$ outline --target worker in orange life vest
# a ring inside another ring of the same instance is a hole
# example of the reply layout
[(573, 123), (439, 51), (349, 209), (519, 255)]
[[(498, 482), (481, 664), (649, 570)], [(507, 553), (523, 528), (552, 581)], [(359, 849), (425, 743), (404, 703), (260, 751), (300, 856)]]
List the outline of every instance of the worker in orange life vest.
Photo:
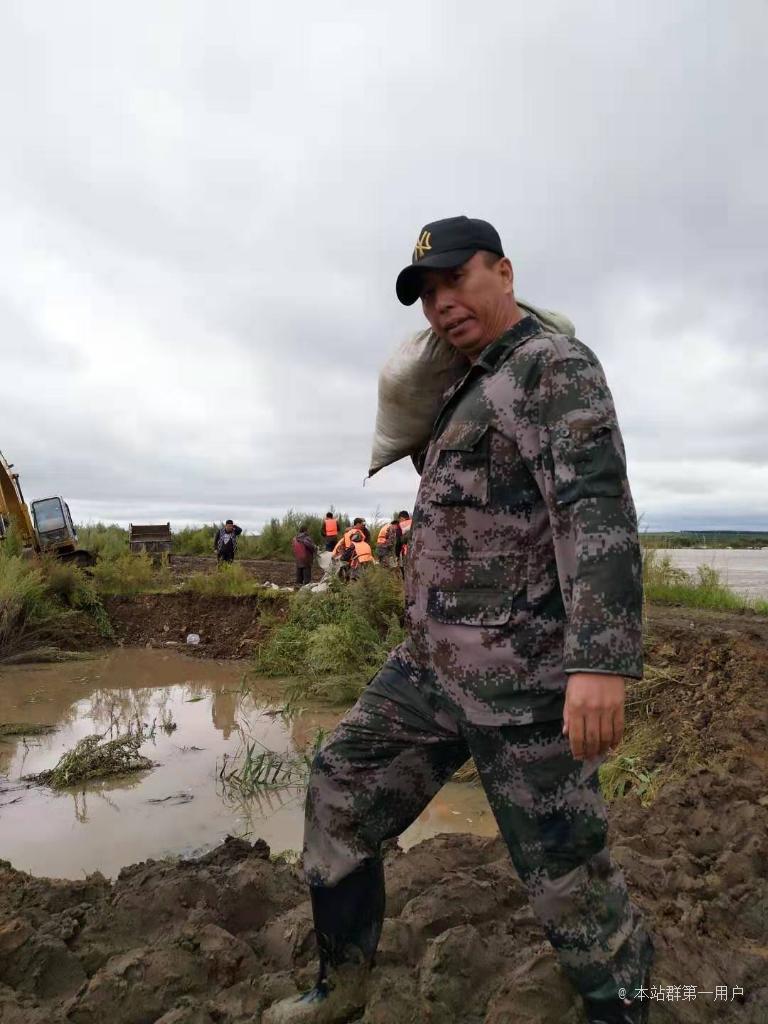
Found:
[(342, 536), (332, 549), (332, 558), (340, 558), (344, 552), (348, 550), (352, 542), (351, 535), (355, 532), (361, 532), (365, 541), (370, 544), (370, 535), (363, 518), (356, 518), (351, 526), (347, 528)]
[(338, 520), (333, 515), (330, 511), (326, 515), (321, 526), (321, 531), (322, 535), (325, 540), (325, 545), (326, 551), (332, 551), (337, 543), (339, 532)]
[(385, 524), (381, 528), (378, 535), (376, 545), (376, 557), (381, 562), (390, 562), (393, 560), (399, 534), (399, 520), (395, 518), (390, 522)]
[(341, 561), (349, 564), (352, 578), (357, 576), (360, 568), (374, 563), (374, 557), (370, 545), (365, 539), (363, 533), (359, 530), (353, 530), (350, 537), (351, 543), (341, 557)]

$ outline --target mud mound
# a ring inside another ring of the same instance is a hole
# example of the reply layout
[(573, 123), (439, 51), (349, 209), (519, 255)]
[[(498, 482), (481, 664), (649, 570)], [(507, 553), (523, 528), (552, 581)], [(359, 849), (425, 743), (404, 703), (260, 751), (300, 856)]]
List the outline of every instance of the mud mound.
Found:
[(648, 766), (672, 769), (685, 776), (696, 768), (714, 765), (737, 772), (742, 761), (753, 762), (768, 771), (768, 686), (768, 619), (705, 613), (692, 616), (689, 609), (672, 615), (670, 609), (652, 609), (647, 626), (648, 679), (643, 683), (630, 683), (628, 690), (628, 718), (632, 726), (645, 726), (645, 735), (649, 739)]
[[(32, 878), (4, 865), (0, 870), (0, 1020), (33, 1024), (244, 1024), (255, 1021), (272, 1000), (298, 991), (312, 980), (314, 970), (310, 910), (297, 868), (269, 860), (266, 844), (231, 840), (203, 858), (176, 864), (149, 861), (123, 870), (113, 885), (97, 875), (76, 883)], [(755, 766), (739, 775), (701, 771), (685, 783), (668, 785), (650, 813), (626, 801), (613, 817), (614, 848), (637, 899), (653, 924), (658, 952), (656, 983), (665, 986), (729, 987), (728, 1003), (710, 996), (655, 1004), (655, 1023), (729, 1021), (757, 1024), (766, 1021), (768, 936), (768, 801), (755, 799), (762, 777)], [(387, 861), (388, 907), (377, 967), (372, 975), (363, 1021), (367, 1024), (450, 1021), (483, 1024), (578, 1024), (579, 1007), (530, 911), (501, 841), (451, 835), (426, 842), (405, 854), (393, 851)]]
[[(105, 600), (105, 606), (118, 642), (128, 645), (153, 646), (182, 646), (186, 652), (213, 658), (248, 658), (265, 633), (262, 618), (265, 608), (272, 617), (281, 613), (280, 601), (271, 598), (267, 605), (260, 595), (237, 597), (216, 597), (186, 593), (140, 595), (135, 597), (110, 597)], [(202, 640), (198, 647), (185, 647), (186, 638), (189, 632), (197, 633)]]
[[(653, 1004), (653, 1024), (766, 1023), (768, 1009), (768, 624), (731, 617), (651, 613), (649, 650), (657, 672), (639, 710), (653, 724), (655, 764), (675, 767), (648, 809), (631, 796), (611, 806), (612, 848), (653, 931), (658, 953), (654, 981), (665, 997)], [(266, 844), (232, 839), (200, 859), (180, 863), (148, 862), (124, 869), (113, 885), (98, 875), (72, 882), (32, 878), (0, 862), (0, 1021), (16, 1024), (258, 1024), (263, 1007), (312, 983), (314, 968), (310, 907), (297, 868), (270, 859)], [(362, 1024), (580, 1024), (579, 1002), (562, 976), (500, 840), (454, 835), (429, 840), (404, 854), (394, 849), (387, 855), (387, 913), (378, 960), (367, 991)]]

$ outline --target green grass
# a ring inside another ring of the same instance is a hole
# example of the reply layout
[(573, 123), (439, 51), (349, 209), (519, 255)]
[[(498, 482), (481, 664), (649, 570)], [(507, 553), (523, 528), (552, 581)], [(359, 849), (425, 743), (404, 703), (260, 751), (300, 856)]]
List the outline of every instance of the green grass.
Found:
[(241, 565), (236, 562), (231, 564), (225, 563), (218, 564), (214, 571), (206, 573), (195, 573), (184, 581), (180, 590), (206, 596), (245, 596), (264, 592), (263, 585), (248, 575)]
[(768, 600), (762, 599), (751, 600), (736, 593), (724, 583), (719, 572), (710, 566), (700, 566), (694, 575), (673, 565), (669, 556), (660, 556), (655, 549), (645, 549), (643, 559), (644, 592), (646, 600), (653, 604), (676, 606), (735, 612), (753, 612), (768, 616)]
[(89, 619), (96, 625), (102, 637), (110, 638), (112, 634), (110, 623), (92, 580), (73, 564), (60, 562), (52, 558), (28, 559), (12, 553), (14, 547), (3, 544), (0, 548), (0, 664), (62, 660), (73, 656), (70, 652), (78, 647), (78, 640), (93, 632)]
[(115, 559), (128, 553), (128, 531), (115, 524), (106, 524), (99, 522), (77, 526), (79, 547), (90, 552), (99, 560), (108, 560)]
[(125, 552), (115, 557), (100, 559), (92, 570), (92, 576), (100, 593), (107, 595), (133, 596), (143, 593), (170, 589), (172, 584), (169, 576), (161, 570), (156, 570), (149, 555), (145, 552), (138, 554)]
[(664, 780), (665, 773), (661, 767), (650, 767), (646, 765), (648, 746), (641, 731), (629, 738), (622, 746), (622, 752), (609, 757), (600, 767), (598, 771), (600, 786), (604, 796), (610, 802), (633, 793), (646, 806), (651, 803), (657, 794)]
[(272, 623), (266, 638), (257, 650), (252, 669), (257, 675), (291, 677), (286, 696), (291, 707), (304, 699), (319, 698), (336, 703), (347, 703), (357, 697), (372, 674), (380, 667), (390, 650), (402, 639), (403, 591), (399, 575), (381, 567), (373, 567), (349, 585), (335, 579), (324, 593), (300, 591), (290, 596), (287, 615), (283, 621)]
[(276, 753), (255, 742), (247, 742), (233, 755), (224, 754), (221, 764), (217, 766), (218, 777), (226, 793), (230, 796), (236, 794), (241, 797), (248, 797), (261, 792), (289, 788), (305, 788), (308, 780), (312, 762), (325, 737), (325, 730), (319, 729), (307, 750), (296, 753)]

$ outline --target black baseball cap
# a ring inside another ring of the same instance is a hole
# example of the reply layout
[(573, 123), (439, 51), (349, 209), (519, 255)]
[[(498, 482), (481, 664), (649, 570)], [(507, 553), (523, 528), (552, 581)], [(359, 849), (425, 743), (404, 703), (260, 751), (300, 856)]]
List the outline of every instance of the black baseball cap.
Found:
[(413, 251), (411, 264), (401, 271), (396, 281), (396, 292), (401, 303), (411, 306), (419, 297), (421, 286), (421, 272), (425, 269), (445, 269), (460, 266), (480, 250), (489, 251), (504, 256), (499, 234), (491, 224), (480, 219), (457, 216), (428, 223), (422, 228)]

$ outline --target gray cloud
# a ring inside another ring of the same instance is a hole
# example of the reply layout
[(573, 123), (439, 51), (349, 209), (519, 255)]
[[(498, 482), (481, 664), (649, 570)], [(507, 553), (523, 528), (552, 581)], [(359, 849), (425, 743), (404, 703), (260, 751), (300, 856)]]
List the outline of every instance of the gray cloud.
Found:
[(569, 314), (606, 367), (624, 428), (637, 503), (649, 524), (768, 524), (766, 417), (768, 291), (765, 133), (762, 108), (768, 82), (763, 53), (768, 11), (760, 0), (635, 5), (557, 0), (528, 5), (489, 0), (473, 5), (427, 1), (370, 6), (295, 4), (280, 10), (246, 3), (135, 3), (126, 9), (95, 3), (5, 5), (0, 16), (0, 119), (7, 158), (0, 165), (0, 370), (1, 448), (19, 465), (29, 497), (64, 492), (77, 518), (209, 520), (228, 510), (252, 527), (288, 506), (317, 510), (332, 503), (355, 513), (411, 505), (418, 480), (406, 464), (384, 472), (363, 488), (374, 416), (377, 370), (396, 340), (420, 327), (419, 312), (397, 306), (392, 284), (423, 221), (463, 211), (496, 222), (515, 265), (519, 294)]

